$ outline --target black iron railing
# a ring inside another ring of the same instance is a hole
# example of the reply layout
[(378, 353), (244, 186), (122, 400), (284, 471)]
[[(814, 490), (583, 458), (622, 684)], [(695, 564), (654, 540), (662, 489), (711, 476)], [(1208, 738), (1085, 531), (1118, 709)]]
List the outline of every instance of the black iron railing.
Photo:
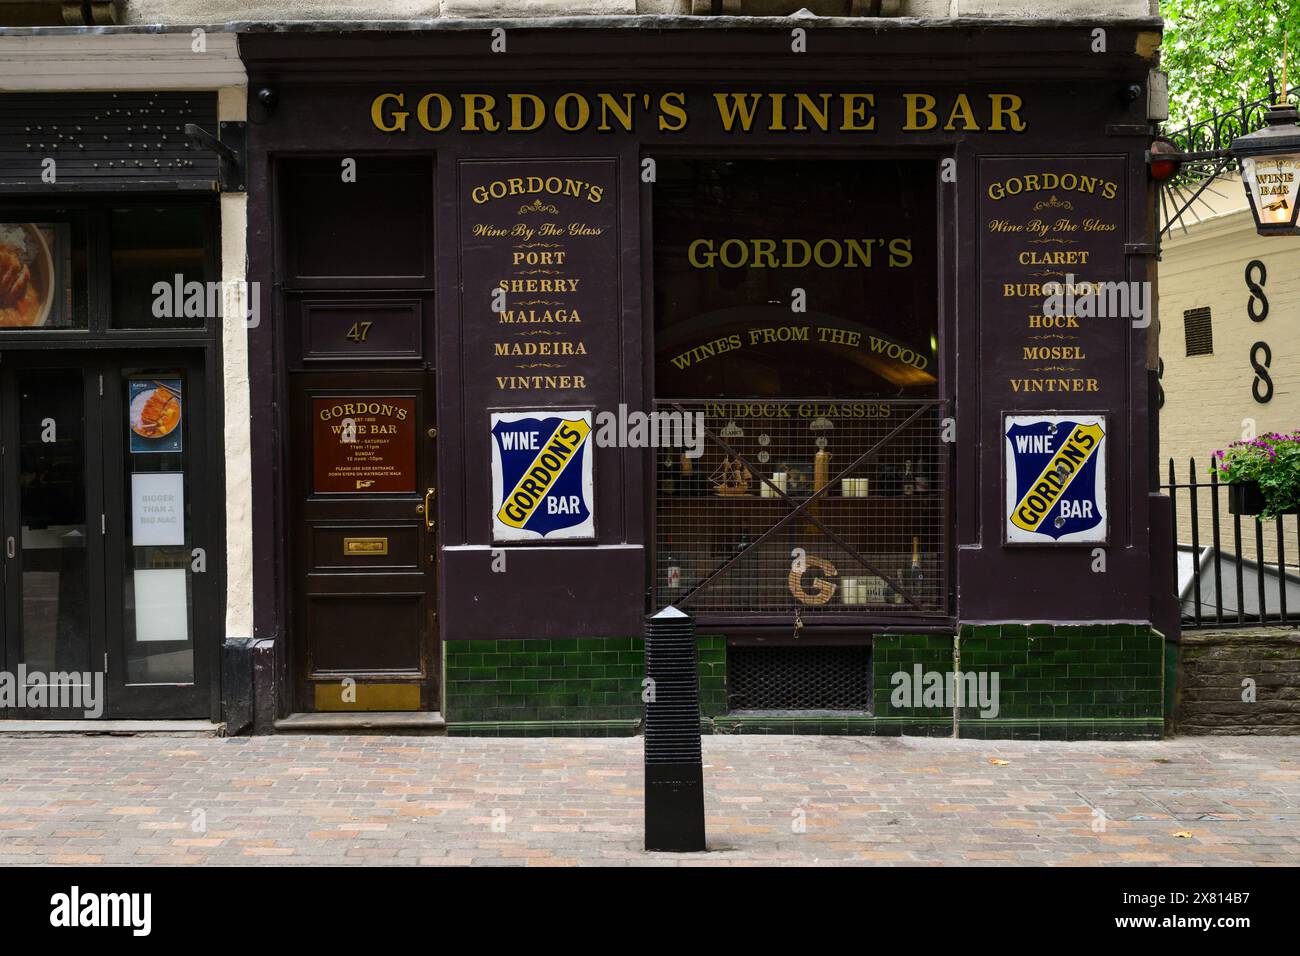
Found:
[[(1186, 475), (1179, 481), (1174, 460), (1168, 460), (1168, 483), (1161, 485), (1174, 503), (1173, 533), (1176, 570), (1184, 627), (1224, 627), (1255, 623), (1293, 623), (1300, 615), (1300, 532), (1295, 516), (1261, 520), (1255, 515), (1233, 513), (1229, 489), (1204, 461), (1188, 460)], [(1288, 539), (1295, 549), (1288, 565)]]
[[(1268, 95), (1249, 102), (1243, 97), (1237, 105), (1216, 113), (1206, 119), (1167, 129), (1167, 135), (1180, 151), (1188, 153), (1209, 153), (1228, 148), (1234, 139), (1267, 127), (1265, 115), (1276, 102), (1289, 101), (1300, 94), (1300, 85), (1289, 86), (1283, 95), (1271, 71), (1267, 77)], [(1233, 165), (1234, 161), (1210, 158), (1186, 162), (1174, 182), (1185, 185), (1197, 183)]]
[(943, 441), (945, 405), (938, 401), (779, 400), (662, 401), (655, 404), (659, 413), (702, 416), (703, 447), (694, 459), (673, 448), (656, 450), (656, 560), (653, 600), (656, 606), (674, 604), (698, 615), (799, 622), (820, 618), (845, 621), (944, 615), (948, 610), (947, 486), (949, 445)]

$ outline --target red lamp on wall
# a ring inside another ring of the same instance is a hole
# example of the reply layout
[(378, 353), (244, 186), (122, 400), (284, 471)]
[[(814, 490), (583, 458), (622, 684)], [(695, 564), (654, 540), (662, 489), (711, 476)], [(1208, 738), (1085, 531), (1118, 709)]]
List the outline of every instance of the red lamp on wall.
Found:
[(1158, 182), (1162, 182), (1171, 178), (1181, 169), (1183, 162), (1183, 156), (1172, 141), (1164, 137), (1157, 137), (1151, 144), (1148, 155), (1149, 170), (1152, 178)]

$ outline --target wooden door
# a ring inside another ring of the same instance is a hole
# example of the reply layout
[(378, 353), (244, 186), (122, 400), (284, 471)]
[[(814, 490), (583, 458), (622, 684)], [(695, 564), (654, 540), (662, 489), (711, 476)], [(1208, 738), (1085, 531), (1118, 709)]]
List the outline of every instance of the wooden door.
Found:
[(295, 578), (293, 639), (298, 711), (435, 711), (439, 709), (436, 580), (436, 436), (433, 373), (420, 371), (306, 373), (294, 376), (291, 446), (292, 529)]

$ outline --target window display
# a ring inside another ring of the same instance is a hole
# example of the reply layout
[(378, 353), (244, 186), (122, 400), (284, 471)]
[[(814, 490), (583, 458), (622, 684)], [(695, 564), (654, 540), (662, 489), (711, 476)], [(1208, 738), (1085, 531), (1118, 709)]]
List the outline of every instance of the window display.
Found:
[(946, 576), (942, 563), (944, 459), (938, 380), (935, 171), (932, 164), (913, 162), (753, 162), (683, 161), (663, 163), (654, 194), (657, 411), (702, 414), (706, 437), (700, 458), (661, 449), (656, 464), (656, 518), (659, 555), (654, 602), (725, 615), (881, 615), (942, 613), (946, 606)]

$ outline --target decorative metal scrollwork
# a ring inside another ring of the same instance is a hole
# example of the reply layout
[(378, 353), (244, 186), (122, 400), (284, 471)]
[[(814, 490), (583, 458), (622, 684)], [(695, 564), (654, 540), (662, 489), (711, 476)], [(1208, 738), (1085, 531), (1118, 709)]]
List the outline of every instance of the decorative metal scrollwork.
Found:
[(1235, 138), (1266, 128), (1265, 114), (1273, 104), (1300, 93), (1300, 85), (1292, 86), (1283, 94), (1279, 92), (1271, 71), (1268, 77), (1269, 96), (1249, 102), (1242, 99), (1239, 106), (1164, 134), (1180, 152), (1193, 155), (1184, 160), (1178, 172), (1160, 187), (1160, 236), (1169, 235), (1177, 224), (1186, 232), (1188, 214), (1196, 222), (1202, 221), (1195, 208), (1198, 202), (1210, 208), (1202, 197), (1206, 191), (1222, 196), (1211, 184), (1218, 177), (1236, 168), (1236, 161), (1225, 155), (1213, 155), (1226, 152)]

